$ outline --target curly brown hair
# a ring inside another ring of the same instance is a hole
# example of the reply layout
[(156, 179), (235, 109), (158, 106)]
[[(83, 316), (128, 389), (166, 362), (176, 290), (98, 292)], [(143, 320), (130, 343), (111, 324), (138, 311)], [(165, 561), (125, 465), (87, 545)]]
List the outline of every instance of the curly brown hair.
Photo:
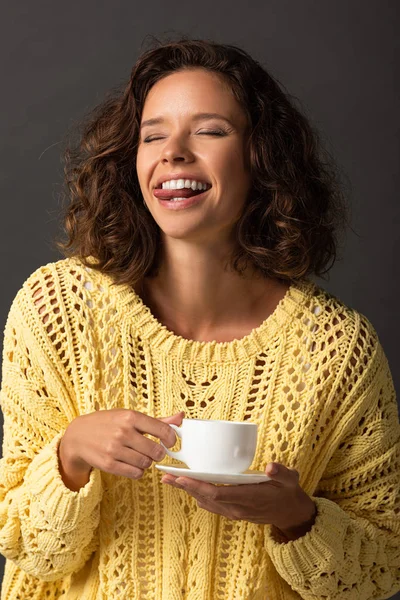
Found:
[[(296, 280), (309, 275), (323, 276), (333, 265), (337, 257), (338, 233), (347, 222), (345, 197), (338, 168), (329, 152), (323, 148), (318, 134), (301, 111), (295, 105), (297, 99), (283, 90), (283, 86), (244, 50), (235, 46), (184, 37), (164, 43), (152, 37), (153, 46), (141, 54), (133, 67), (128, 84), (110, 91), (105, 100), (91, 111), (80, 124), (79, 143), (67, 146), (64, 153), (64, 175), (70, 201), (63, 217), (63, 229), (68, 235), (67, 241), (55, 241), (56, 247), (67, 257), (78, 256), (85, 265), (111, 275), (116, 284), (120, 283), (134, 285), (144, 277), (154, 276), (160, 263), (161, 236), (159, 227), (145, 206), (135, 167), (141, 118), (145, 99), (152, 86), (162, 78), (178, 70), (201, 68), (217, 73), (224, 77), (246, 114), (250, 125), (248, 148), (252, 187), (242, 214), (236, 225), (236, 246), (232, 253), (230, 266), (240, 274), (246, 269), (249, 261), (256, 270), (265, 276), (285, 280)], [(98, 264), (87, 261), (88, 257), (94, 257)]]

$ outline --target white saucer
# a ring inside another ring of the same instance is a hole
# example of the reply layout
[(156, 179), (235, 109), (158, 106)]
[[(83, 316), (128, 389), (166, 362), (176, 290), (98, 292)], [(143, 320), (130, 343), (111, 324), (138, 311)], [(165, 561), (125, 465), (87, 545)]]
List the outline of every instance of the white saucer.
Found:
[(191, 469), (175, 465), (164, 465), (156, 464), (155, 467), (160, 470), (175, 476), (184, 476), (212, 483), (233, 484), (237, 485), (246, 484), (254, 484), (269, 481), (271, 478), (261, 471), (252, 470), (248, 470), (243, 473), (236, 473), (225, 474), (209, 473), (191, 470)]

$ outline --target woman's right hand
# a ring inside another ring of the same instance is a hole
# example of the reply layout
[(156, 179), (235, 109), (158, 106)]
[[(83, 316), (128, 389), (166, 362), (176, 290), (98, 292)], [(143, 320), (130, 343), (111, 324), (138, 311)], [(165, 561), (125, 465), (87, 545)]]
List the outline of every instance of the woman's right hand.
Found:
[(160, 444), (145, 437), (146, 433), (160, 439), (168, 447), (172, 447), (176, 442), (176, 432), (168, 426), (168, 422), (180, 426), (185, 414), (183, 411), (172, 416), (160, 419), (154, 418), (135, 410), (117, 408), (109, 410), (103, 410), (77, 417), (69, 424), (59, 445), (58, 453), (62, 475), (62, 469), (70, 482), (72, 475), (86, 475), (87, 482), (92, 466), (111, 474), (137, 479), (141, 478), (145, 469), (150, 467), (154, 461), (158, 462), (162, 460), (166, 453)]

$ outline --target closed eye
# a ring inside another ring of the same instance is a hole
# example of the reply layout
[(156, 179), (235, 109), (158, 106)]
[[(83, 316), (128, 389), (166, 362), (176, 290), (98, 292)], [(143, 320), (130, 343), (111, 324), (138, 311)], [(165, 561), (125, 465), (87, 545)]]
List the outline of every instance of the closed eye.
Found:
[[(215, 131), (209, 131), (199, 132), (199, 135), (209, 135), (224, 136), (227, 134), (226, 133), (222, 131), (217, 130)], [(157, 137), (153, 138), (146, 138), (142, 141), (145, 143), (149, 143), (156, 140), (163, 139), (162, 137)]]
[(205, 134), (222, 136), (226, 135), (225, 132), (221, 131), (207, 131), (203, 132), (198, 132), (201, 134)]

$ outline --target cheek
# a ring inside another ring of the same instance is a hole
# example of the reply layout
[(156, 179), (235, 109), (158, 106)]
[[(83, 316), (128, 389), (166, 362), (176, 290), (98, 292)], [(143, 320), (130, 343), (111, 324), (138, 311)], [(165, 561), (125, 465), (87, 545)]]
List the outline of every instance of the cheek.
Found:
[(214, 162), (216, 170), (219, 174), (224, 187), (231, 190), (237, 190), (242, 194), (248, 187), (250, 179), (250, 175), (244, 163), (244, 158), (243, 154), (238, 148), (233, 151), (228, 152), (230, 153), (216, 155)]
[(240, 165), (232, 165), (225, 177), (220, 183), (220, 192), (222, 196), (226, 195), (231, 199), (230, 201), (231, 207), (236, 206), (239, 211), (245, 202), (249, 192), (250, 186), (250, 178), (240, 167)]

